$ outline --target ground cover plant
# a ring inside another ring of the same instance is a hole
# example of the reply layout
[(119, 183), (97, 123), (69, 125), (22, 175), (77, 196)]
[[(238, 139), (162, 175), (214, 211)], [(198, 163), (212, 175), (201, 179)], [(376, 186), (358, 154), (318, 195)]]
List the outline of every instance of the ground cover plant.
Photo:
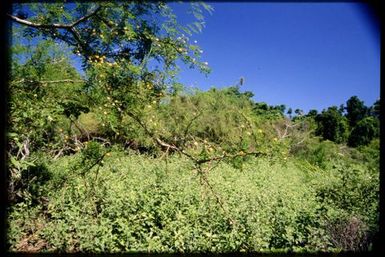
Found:
[[(191, 3), (191, 11), (197, 22), (184, 26), (179, 25), (170, 7), (162, 2), (45, 4), (16, 4), (8, 18), (13, 21), (8, 134), (8, 210), (7, 246), (10, 251), (43, 252), (148, 252), (152, 253), (241, 252), (311, 252), (370, 251), (379, 229), (379, 101), (368, 107), (355, 95), (340, 107), (332, 106), (320, 112), (295, 110), (295, 115), (283, 105), (274, 106), (254, 101), (252, 92), (242, 92), (240, 85), (203, 91), (184, 87), (175, 78), (178, 59), (206, 73), (210, 71), (207, 63), (201, 60), (202, 52), (197, 43), (189, 41), (189, 35), (202, 29), (204, 12), (211, 12), (211, 7), (203, 3)], [(85, 74), (81, 75), (71, 62), (71, 53), (81, 57)], [(149, 62), (159, 62), (155, 69)]]

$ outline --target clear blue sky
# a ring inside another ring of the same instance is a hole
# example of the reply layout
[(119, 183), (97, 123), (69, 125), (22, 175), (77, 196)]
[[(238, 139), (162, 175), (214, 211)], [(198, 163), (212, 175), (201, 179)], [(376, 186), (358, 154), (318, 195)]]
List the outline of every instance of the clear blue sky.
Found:
[[(284, 104), (294, 109), (298, 108), (307, 112), (311, 109), (321, 110), (333, 105), (345, 104), (349, 97), (356, 95), (369, 107), (380, 97), (380, 38), (378, 26), (370, 22), (368, 13), (362, 4), (348, 3), (247, 3), (231, 2), (229, 3), (209, 3), (214, 9), (212, 15), (205, 13), (206, 26), (200, 34), (194, 34), (191, 40), (196, 40), (203, 50), (202, 61), (207, 61), (212, 70), (208, 77), (183, 65), (179, 78), (184, 85), (206, 90), (213, 86), (220, 87), (235, 85), (242, 77), (246, 80), (240, 91), (251, 91), (255, 94), (254, 99), (259, 102), (265, 102), (270, 105)], [(170, 3), (182, 25), (192, 21), (192, 15), (186, 14), (191, 3)], [(80, 59), (74, 57), (74, 63), (80, 70)]]
[[(288, 107), (303, 109), (306, 113), (310, 108), (321, 110), (330, 106), (344, 104), (350, 96), (356, 95), (370, 107), (380, 96), (380, 39), (378, 27), (372, 25), (366, 11), (361, 4), (343, 3), (237, 3), (209, 3), (215, 9), (212, 15), (206, 14), (206, 26), (202, 33), (193, 35), (192, 40), (197, 40), (203, 51), (202, 60), (207, 61), (213, 72), (207, 77), (196, 70), (183, 69), (179, 77), (182, 83), (205, 90), (213, 86), (220, 87), (236, 84), (242, 76), (246, 79), (241, 91), (252, 91), (255, 95), (254, 99), (258, 102), (262, 101), (272, 105), (284, 104)], [(188, 4), (173, 4), (172, 5), (182, 24), (191, 19), (185, 13)]]

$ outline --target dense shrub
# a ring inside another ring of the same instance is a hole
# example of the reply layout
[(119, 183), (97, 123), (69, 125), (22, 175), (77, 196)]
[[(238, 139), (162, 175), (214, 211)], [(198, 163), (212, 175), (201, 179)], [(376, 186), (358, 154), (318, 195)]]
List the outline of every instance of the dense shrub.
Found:
[[(24, 202), (14, 205), (10, 213), (9, 243), (12, 250), (24, 249), (18, 242), (24, 242), (31, 249), (41, 246), (40, 250), (73, 252), (78, 251), (105, 252), (196, 252), (261, 251), (327, 251), (342, 249), (363, 249), (358, 246), (361, 237), (376, 230), (376, 218), (378, 193), (376, 174), (368, 175), (361, 167), (351, 168), (341, 166), (328, 170), (326, 174), (321, 174), (315, 166), (302, 165), (297, 161), (290, 160), (273, 164), (267, 159), (255, 158), (246, 162), (241, 172), (224, 163), (210, 170), (206, 177), (194, 170), (189, 160), (175, 156), (169, 158), (167, 162), (161, 159), (152, 159), (139, 155), (126, 155), (120, 150), (115, 150), (104, 157), (103, 161), (79, 174), (78, 164), (89, 167), (103, 154), (104, 149), (95, 144), (82, 154), (61, 158), (50, 164), (48, 168), (51, 179), (43, 187), (48, 202), (44, 205), (34, 206)], [(23, 225), (25, 220), (39, 224), (33, 231), (29, 231), (29, 226)], [(344, 238), (349, 228), (359, 234), (349, 234), (353, 239)], [(340, 220), (347, 215), (353, 218), (349, 223)], [(357, 188), (357, 178), (367, 182)], [(367, 202), (361, 202), (364, 194)], [(348, 227), (339, 229), (344, 223)], [(335, 230), (329, 230), (332, 223)]]
[(379, 120), (373, 117), (366, 117), (358, 122), (356, 126), (354, 127), (349, 136), (348, 141), (349, 146), (354, 147), (360, 146), (363, 145), (368, 145), (374, 138), (378, 137), (379, 133)]

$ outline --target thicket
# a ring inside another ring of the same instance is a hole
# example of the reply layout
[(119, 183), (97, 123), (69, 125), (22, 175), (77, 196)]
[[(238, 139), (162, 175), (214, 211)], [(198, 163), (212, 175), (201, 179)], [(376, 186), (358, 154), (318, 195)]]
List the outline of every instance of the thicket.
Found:
[[(66, 5), (37, 3), (26, 6), (15, 4), (12, 19), (23, 26), (13, 26), (7, 157), (9, 169), (8, 244), (11, 251), (172, 252), (286, 251), (313, 251), (370, 250), (378, 229), (379, 171), (379, 100), (369, 109), (356, 97), (349, 98), (345, 107), (331, 107), (319, 113), (313, 110), (306, 115), (299, 109), (285, 113), (285, 105), (272, 106), (254, 101), (252, 92), (241, 92), (240, 86), (204, 91), (185, 88), (176, 81), (178, 59), (205, 72), (210, 72), (206, 62), (199, 61), (202, 52), (197, 44), (189, 41), (189, 33), (202, 29), (203, 9), (211, 11), (209, 5), (192, 3), (192, 13), (198, 21), (185, 27), (180, 26), (170, 8), (164, 3), (111, 3)], [(81, 76), (70, 61), (70, 52), (81, 57), (85, 74)], [(149, 61), (158, 61), (158, 68), (150, 68)]]

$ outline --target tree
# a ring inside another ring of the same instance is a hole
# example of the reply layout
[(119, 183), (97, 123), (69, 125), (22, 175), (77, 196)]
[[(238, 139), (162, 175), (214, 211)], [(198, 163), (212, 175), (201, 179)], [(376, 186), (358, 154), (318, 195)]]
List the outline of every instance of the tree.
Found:
[(380, 117), (380, 99), (379, 99), (370, 107), (369, 111), (370, 115), (379, 119)]
[(316, 130), (316, 134), (322, 136), (323, 139), (333, 141), (337, 143), (341, 143), (345, 141), (347, 136), (347, 123), (346, 118), (342, 116), (338, 110), (337, 106), (331, 106), (327, 110), (323, 110), (321, 114), (318, 114), (315, 118), (318, 126)]
[[(154, 115), (151, 111), (159, 106), (162, 98), (174, 91), (174, 86), (179, 87), (174, 78), (178, 71), (177, 60), (181, 60), (192, 68), (196, 67), (206, 74), (210, 71), (207, 62), (199, 61), (202, 51), (196, 42), (190, 42), (189, 36), (200, 31), (203, 27), (203, 10), (212, 11), (211, 7), (203, 3), (191, 3), (191, 9), (196, 21), (185, 26), (179, 25), (170, 7), (163, 2), (131, 2), (76, 3), (72, 4), (58, 3), (53, 4), (39, 3), (24, 5), (15, 5), (12, 13), (8, 15), (13, 22), (14, 28), (21, 28), (25, 36), (42, 41), (49, 40), (56, 43), (61, 42), (68, 46), (71, 51), (82, 59), (86, 80), (83, 84), (81, 92), (87, 95), (87, 107), (102, 124), (105, 135), (111, 139), (118, 137), (134, 138), (144, 134), (155, 142), (155, 136), (146, 123), (148, 116)], [(61, 107), (68, 110), (68, 118), (74, 113), (75, 120), (81, 111), (71, 98)]]
[(353, 97), (349, 98), (346, 104), (346, 112), (347, 110), (346, 116), (348, 120), (350, 128), (354, 128), (357, 123), (364, 118), (367, 114), (368, 109), (360, 99), (356, 96), (351, 96)]
[[(50, 144), (54, 144), (60, 141), (56, 132), (57, 127), (63, 119), (65, 113), (72, 112), (61, 104), (69, 100), (75, 105), (81, 106), (86, 104), (86, 100), (85, 96), (81, 91), (84, 81), (70, 62), (68, 57), (63, 50), (50, 40), (41, 41), (34, 45), (23, 48), (22, 45), (16, 43), (12, 46), (11, 51), (13, 61), (11, 70), (10, 93), (10, 113), (9, 118), (10, 126), (9, 131), (17, 135), (19, 140), (27, 142), (30, 151), (37, 149), (44, 149)], [(17, 56), (21, 54), (30, 57), (22, 64)], [(17, 149), (16, 145), (10, 140), (10, 152)], [(63, 127), (61, 128), (67, 131), (67, 128)]]
[(293, 113), (292, 108), (290, 108), (287, 110), (287, 114), (289, 115), (290, 119), (292, 114), (292, 111)]
[(190, 35), (194, 32), (199, 32), (203, 27), (203, 17), (201, 7), (211, 12), (211, 7), (205, 4), (192, 3), (192, 11), (197, 21), (184, 27), (178, 24), (175, 16), (169, 6), (162, 2), (104, 2), (100, 3), (78, 3), (71, 5), (63, 3), (47, 4), (37, 3), (28, 5), (28, 16), (17, 16), (24, 8), (20, 5), (15, 5), (13, 13), (8, 15), (12, 21), (25, 27), (25, 34), (31, 37), (51, 38), (57, 42), (64, 42), (71, 47), (72, 51), (83, 58), (83, 65), (87, 68), (96, 64), (117, 64), (114, 68), (121, 67), (129, 70), (130, 77), (145, 77), (149, 73), (147, 64), (151, 59), (157, 62), (169, 76), (174, 76), (177, 69), (176, 61), (180, 59), (192, 67), (197, 67), (206, 72), (210, 71), (206, 62), (198, 62), (202, 51), (196, 44), (189, 42), (189, 38), (185, 34)]
[(302, 112), (304, 111), (300, 109), (296, 109), (295, 112), (296, 115), (298, 116), (302, 116), (304, 112)]
[(282, 104), (280, 106), (279, 104), (279, 109), (282, 114), (283, 115), (285, 111), (286, 107), (286, 105)]
[(368, 145), (373, 139), (379, 135), (379, 120), (373, 117), (367, 117), (358, 122), (358, 123), (352, 130), (348, 139), (348, 145), (352, 147), (355, 147), (363, 145)]
[(312, 110), (309, 110), (308, 114), (305, 116), (312, 117), (316, 117), (318, 113), (318, 111), (314, 109), (310, 109)]
[(339, 107), (339, 111), (341, 114), (342, 115), (343, 115), (345, 111), (345, 107), (342, 103)]

